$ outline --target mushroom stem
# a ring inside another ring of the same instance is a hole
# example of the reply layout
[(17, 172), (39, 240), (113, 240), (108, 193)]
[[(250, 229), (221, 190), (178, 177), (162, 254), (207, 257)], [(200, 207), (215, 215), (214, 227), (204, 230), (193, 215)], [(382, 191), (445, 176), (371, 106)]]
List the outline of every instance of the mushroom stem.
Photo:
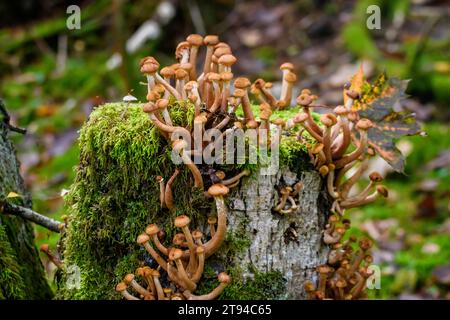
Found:
[(203, 189), (203, 179), (199, 170), (185, 151), (187, 144), (184, 140), (179, 139), (175, 141), (174, 141), (172, 145), (173, 149), (174, 150), (178, 152), (181, 156), (183, 162), (190, 170), (193, 175), (195, 182), (195, 187), (200, 188), (198, 189)]
[(173, 196), (172, 187), (173, 183), (180, 172), (180, 169), (176, 168), (173, 174), (166, 184), (164, 196), (164, 200), (167, 207), (171, 211), (175, 209), (173, 202)]
[(231, 282), (231, 278), (227, 275), (224, 273), (220, 273), (218, 279), (219, 277), (220, 284), (209, 293), (204, 295), (197, 296), (193, 294), (188, 290), (184, 291), (183, 294), (188, 300), (212, 300), (218, 297), (223, 291), (227, 285)]
[(151, 293), (136, 282), (133, 274), (128, 274), (124, 277), (123, 281), (128, 285), (131, 285), (135, 291), (144, 297), (151, 295)]
[(198, 259), (197, 268), (191, 279), (193, 282), (198, 283), (203, 273), (204, 269), (204, 263), (205, 261), (204, 248), (200, 246), (198, 248), (197, 246), (196, 252)]
[(44, 244), (40, 246), (40, 251), (44, 253), (53, 264), (59, 269), (63, 268), (63, 264), (61, 260), (54, 254), (53, 254), (49, 248), (48, 244)]
[(163, 269), (167, 271), (167, 263), (164, 258), (161, 257), (154, 249), (149, 243), (150, 239), (148, 235), (144, 233), (139, 236), (138, 237), (137, 243), (143, 246), (147, 251), (153, 258)]
[(336, 148), (333, 152), (333, 159), (338, 159), (342, 157), (350, 144), (351, 140), (350, 134), (350, 130), (347, 118), (341, 117), (341, 122), (340, 126), (342, 129), (342, 134), (338, 137), (342, 137), (342, 139), (337, 139), (338, 143)]
[(159, 240), (158, 236), (158, 232), (160, 231), (157, 225), (155, 224), (151, 224), (145, 229), (145, 233), (151, 237), (153, 242), (157, 248), (160, 252), (167, 256), (169, 252), (168, 248), (165, 247)]
[(123, 297), (127, 300), (140, 300), (139, 298), (135, 297), (128, 292), (127, 290), (127, 286), (124, 282), (120, 282), (116, 287), (116, 291), (121, 293)]
[(222, 184), (226, 185), (227, 186), (236, 182), (240, 180), (242, 177), (250, 175), (250, 170), (246, 169), (245, 169), (238, 174), (231, 178), (224, 180), (222, 180)]
[(370, 120), (364, 119), (360, 119), (357, 124), (357, 128), (360, 134), (360, 139), (358, 147), (351, 153), (342, 157), (342, 158), (336, 161), (335, 164), (337, 169), (344, 167), (347, 164), (355, 160), (363, 154), (366, 148), (368, 138), (367, 131), (372, 125), (371, 121)]
[(340, 186), (340, 181), (345, 173), (347, 171), (353, 166), (349, 164), (340, 170), (338, 177), (336, 178), (335, 185), (336, 187), (339, 191), (340, 196), (342, 199), (346, 199), (349, 192), (354, 185), (359, 179), (368, 167), (368, 159), (365, 157), (361, 162), (359, 167), (356, 172), (341, 185)]
[(164, 300), (165, 298), (163, 290), (161, 284), (159, 280), (159, 272), (157, 276), (155, 272), (153, 275), (153, 282), (154, 282), (157, 294), (158, 300)]
[(159, 184), (160, 190), (160, 206), (161, 208), (165, 208), (166, 207), (165, 202), (165, 187), (164, 178), (160, 176), (157, 176), (156, 179)]
[(155, 73), (156, 82), (161, 84), (167, 91), (177, 99), (175, 100), (181, 100), (181, 96), (179, 92), (174, 88), (163, 78), (157, 73)]

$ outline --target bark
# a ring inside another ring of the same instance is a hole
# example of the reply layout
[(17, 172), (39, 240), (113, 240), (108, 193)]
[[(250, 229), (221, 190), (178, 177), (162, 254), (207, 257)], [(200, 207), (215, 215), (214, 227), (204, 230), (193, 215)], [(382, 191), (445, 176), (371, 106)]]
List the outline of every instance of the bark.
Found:
[[(249, 179), (236, 191), (231, 194), (229, 203), (230, 213), (230, 228), (231, 232), (240, 228), (244, 225), (251, 244), (248, 248), (234, 258), (235, 263), (244, 266), (244, 277), (252, 276), (253, 272), (248, 265), (263, 273), (278, 271), (283, 275), (286, 281), (285, 293), (278, 298), (297, 299), (302, 299), (306, 298), (303, 286), (306, 280), (316, 280), (315, 267), (326, 262), (328, 247), (322, 242), (322, 231), (325, 226), (327, 201), (322, 190), (322, 180), (316, 171), (302, 171), (297, 174), (286, 168), (281, 168), (275, 175), (267, 176), (257, 173)], [(304, 187), (295, 200), (300, 204), (298, 213), (282, 215), (273, 212), (272, 208), (278, 203), (277, 185), (293, 185), (298, 181), (303, 181)]]
[[(51, 298), (52, 294), (46, 279), (43, 267), (37, 250), (34, 243), (34, 230), (32, 224), (18, 216), (8, 215), (0, 211), (0, 299), (46, 299)], [(27, 208), (31, 208), (31, 198), (29, 192), (25, 189), (24, 184), (19, 172), (19, 163), (16, 157), (14, 148), (8, 137), (11, 128), (3, 118), (0, 122), (0, 200), (4, 200), (7, 194), (12, 191), (22, 195), (20, 201), (20, 205)]]

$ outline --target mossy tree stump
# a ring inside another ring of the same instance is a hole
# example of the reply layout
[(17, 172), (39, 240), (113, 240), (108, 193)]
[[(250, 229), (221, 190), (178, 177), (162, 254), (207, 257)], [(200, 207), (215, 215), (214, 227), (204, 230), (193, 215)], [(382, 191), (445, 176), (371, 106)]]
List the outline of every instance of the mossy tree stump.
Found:
[[(70, 213), (69, 224), (64, 241), (63, 259), (67, 270), (79, 270), (78, 285), (73, 285), (73, 274), (64, 273), (61, 280), (57, 298), (94, 299), (120, 299), (114, 288), (124, 275), (143, 265), (157, 266), (144, 249), (136, 244), (136, 237), (151, 223), (155, 223), (166, 232), (164, 244), (169, 247), (174, 234), (180, 232), (172, 225), (176, 215), (185, 214), (191, 218), (190, 230), (199, 229), (209, 236), (207, 216), (215, 212), (214, 200), (205, 198), (202, 191), (195, 190), (191, 173), (185, 168), (174, 182), (173, 189), (176, 210), (172, 212), (160, 208), (158, 183), (155, 178), (157, 174), (168, 179), (174, 171), (175, 167), (170, 158), (170, 147), (143, 111), (140, 104), (108, 104), (95, 109), (80, 134), (80, 163), (77, 169), (77, 177), (67, 198)], [(326, 219), (327, 200), (324, 195), (321, 177), (309, 166), (309, 158), (295, 139), (287, 140), (281, 146), (280, 169), (273, 176), (262, 176), (255, 166), (252, 175), (243, 179), (237, 188), (232, 189), (226, 200), (228, 208), (229, 225), (226, 239), (220, 250), (207, 260), (204, 274), (195, 293), (204, 294), (217, 285), (217, 273), (227, 271), (234, 280), (221, 295), (220, 299), (271, 299), (304, 298), (303, 283), (314, 276), (314, 267), (326, 261), (327, 248), (322, 244), (321, 235)], [(306, 185), (297, 200), (301, 208), (297, 215), (280, 215), (272, 212), (272, 208), (278, 199), (277, 187), (281, 185), (292, 184), (300, 180)], [(179, 102), (170, 107), (171, 118), (176, 125), (185, 126), (193, 120), (193, 107)], [(240, 170), (228, 165), (220, 168), (230, 177)], [(167, 280), (162, 277), (162, 285), (167, 285)]]
[[(42, 264), (40, 260), (39, 255), (34, 243), (34, 232), (33, 225), (22, 218), (18, 216), (13, 216), (0, 213), (0, 299), (46, 299), (51, 298), (52, 294), (47, 282)], [(21, 196), (10, 200), (27, 208), (31, 208), (31, 197), (25, 188), (24, 184), (19, 172), (19, 163), (16, 157), (15, 150), (11, 142), (8, 137), (9, 129), (7, 125), (2, 121), (0, 121), (0, 200), (5, 200), (10, 191), (16, 193)]]

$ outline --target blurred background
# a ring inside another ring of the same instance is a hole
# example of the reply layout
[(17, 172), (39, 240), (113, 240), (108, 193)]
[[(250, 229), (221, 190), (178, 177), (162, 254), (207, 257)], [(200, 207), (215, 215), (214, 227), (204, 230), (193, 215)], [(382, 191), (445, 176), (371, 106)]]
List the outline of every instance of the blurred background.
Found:
[[(108, 101), (118, 101), (129, 92), (143, 101), (145, 90), (138, 68), (139, 59), (147, 55), (154, 55), (162, 65), (174, 63), (175, 45), (191, 33), (216, 34), (230, 44), (238, 62), (232, 71), (237, 75), (245, 75), (254, 80), (258, 77), (277, 83), (281, 80), (280, 64), (288, 60), (295, 65), (299, 88), (309, 88), (326, 104), (341, 104), (342, 88), (362, 63), (368, 80), (384, 71), (391, 77), (411, 79), (408, 91), (409, 96), (395, 108), (412, 110), (423, 125), (428, 137), (416, 136), (398, 141), (399, 147), (407, 157), (406, 175), (395, 173), (381, 160), (373, 163), (371, 168), (388, 175), (386, 184), (391, 191), (388, 201), (348, 212), (353, 224), (352, 234), (367, 234), (377, 242), (373, 257), (382, 270), (381, 290), (370, 290), (371, 298), (390, 299), (450, 299), (450, 138), (449, 134), (450, 104), (450, 3), (445, 0), (404, 0), (318, 1), (308, 0), (286, 1), (177, 0), (165, 1), (89, 0), (78, 2), (81, 12), (81, 28), (69, 30), (65, 21), (74, 11), (65, 12), (75, 1), (55, 0), (0, 1), (0, 94), (12, 116), (12, 122), (29, 130), (26, 136), (12, 134), (22, 164), (21, 171), (33, 196), (35, 210), (58, 219), (64, 214), (63, 196), (74, 179), (74, 167), (78, 161), (77, 132), (94, 107)], [(381, 30), (370, 30), (366, 28), (367, 7), (374, 4), (381, 8)], [(36, 231), (37, 244), (48, 243), (54, 246), (59, 237), (37, 226)], [(42, 257), (52, 280), (52, 266)]]

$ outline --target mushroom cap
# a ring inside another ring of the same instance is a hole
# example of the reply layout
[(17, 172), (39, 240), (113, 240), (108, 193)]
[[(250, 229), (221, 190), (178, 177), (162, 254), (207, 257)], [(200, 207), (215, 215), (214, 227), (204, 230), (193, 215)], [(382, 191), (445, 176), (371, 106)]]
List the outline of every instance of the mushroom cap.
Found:
[(139, 65), (141, 68), (144, 64), (148, 63), (152, 63), (158, 65), (159, 68), (159, 64), (157, 60), (152, 56), (147, 56), (143, 58), (140, 61)]
[(194, 88), (198, 88), (198, 83), (196, 81), (192, 80), (188, 82), (187, 82), (184, 87), (185, 90), (190, 91), (194, 89)]
[(159, 231), (160, 230), (158, 226), (155, 224), (150, 224), (150, 225), (146, 227), (145, 232), (147, 234), (151, 236), (156, 235)]
[(213, 184), (208, 190), (208, 193), (212, 196), (214, 197), (219, 196), (223, 196), (229, 193), (229, 188), (226, 186), (220, 183), (217, 184)]
[(235, 79), (234, 84), (235, 87), (240, 89), (244, 89), (248, 88), (251, 84), (250, 80), (247, 78), (243, 77), (239, 77)]
[(199, 230), (196, 230), (192, 231), (192, 237), (195, 239), (201, 239), (203, 237), (203, 233)]
[(227, 47), (231, 49), (231, 48), (227, 43), (223, 42), (221, 42), (217, 43), (214, 47), (216, 49), (220, 47)]
[(188, 147), (188, 143), (185, 140), (181, 139), (177, 139), (179, 140), (175, 140), (172, 144), (172, 149), (175, 151), (180, 152), (180, 151), (185, 149)]
[(217, 217), (215, 216), (209, 216), (207, 221), (209, 225), (210, 224), (216, 224), (217, 222)]
[(218, 279), (220, 283), (224, 283), (229, 284), (231, 281), (231, 276), (230, 276), (224, 272), (222, 272), (218, 275)]
[(187, 42), (192, 46), (197, 46), (197, 47), (202, 45), (203, 43), (203, 37), (201, 35), (197, 34), (190, 34), (186, 39)]
[(315, 144), (311, 151), (313, 154), (317, 154), (323, 150), (324, 146), (322, 143), (319, 143)]
[(233, 96), (237, 98), (241, 98), (245, 96), (245, 90), (238, 88), (234, 90), (233, 95)]
[(290, 194), (292, 192), (292, 188), (290, 186), (286, 186), (286, 187), (281, 188), (280, 193), (283, 194)]
[(153, 74), (157, 72), (159, 67), (160, 66), (154, 63), (146, 63), (140, 67), (140, 72), (144, 74)]
[(219, 74), (214, 72), (209, 72), (208, 74), (207, 72), (206, 79), (209, 81), (220, 81), (221, 78)]
[(272, 123), (278, 126), (283, 126), (281, 127), (285, 126), (285, 121), (283, 120), (284, 119), (278, 118), (274, 120), (273, 119)]
[(238, 129), (243, 129), (243, 125), (242, 122), (239, 121), (235, 121), (233, 124), (234, 127)]
[(208, 119), (207, 118), (204, 114), (201, 114), (197, 116), (194, 119), (194, 123), (199, 123), (203, 124), (207, 122)]
[(135, 274), (139, 276), (144, 276), (145, 274), (144, 270), (145, 271), (146, 270), (142, 267), (138, 267), (135, 271)]
[(329, 169), (327, 165), (322, 165), (319, 169), (319, 173), (323, 176), (327, 175), (329, 173)]
[(288, 72), (284, 78), (284, 80), (290, 83), (294, 83), (297, 79), (297, 77), (293, 72), (289, 72), (289, 74)]
[(176, 248), (172, 248), (169, 252), (168, 258), (173, 261), (174, 260), (180, 259), (183, 255), (183, 251), (180, 249)]
[(140, 246), (141, 245), (149, 241), (150, 239), (148, 235), (144, 233), (142, 234), (140, 234), (137, 238), (137, 242)]
[(378, 194), (382, 195), (383, 197), (387, 198), (389, 194), (388, 190), (385, 186), (381, 185), (378, 185), (376, 188)]
[(49, 250), (49, 245), (47, 244), (42, 244), (40, 247), (40, 251), (43, 252), (48, 252)]
[(320, 121), (327, 127), (330, 127), (336, 124), (337, 123), (337, 119), (336, 118), (333, 114), (329, 113), (330, 114), (324, 114), (320, 117)]
[(156, 181), (159, 182), (163, 182), (164, 180), (165, 179), (161, 176), (156, 176)]
[(222, 56), (231, 54), (231, 50), (230, 47), (217, 47), (219, 48), (215, 48), (214, 52), (214, 56), (218, 59), (220, 59)]
[(121, 292), (126, 290), (127, 289), (127, 285), (123, 282), (119, 282), (116, 286), (115, 290), (118, 292)]
[(287, 104), (287, 102), (283, 100), (278, 100), (276, 103), (276, 107), (280, 109), (283, 109)]
[(280, 70), (286, 70), (293, 71), (294, 67), (294, 65), (293, 64), (289, 62), (287, 62), (283, 63), (280, 67)]
[(369, 176), (370, 180), (374, 182), (379, 182), (383, 180), (383, 178), (379, 172), (373, 171), (375, 172), (372, 172)]
[(306, 283), (305, 281), (304, 288), (306, 292), (313, 292), (315, 290), (315, 286), (311, 281), (307, 281)]
[(145, 103), (143, 107), (143, 111), (146, 113), (151, 113), (155, 112), (158, 108), (154, 103), (150, 102), (146, 103)]
[(124, 279), (123, 277), (123, 282), (127, 284), (130, 284), (134, 279), (134, 275), (130, 273), (130, 274), (125, 275)]
[(187, 71), (181, 68), (179, 68), (175, 71), (175, 75), (176, 79), (183, 79), (187, 77), (188, 75)]
[(364, 238), (359, 241), (359, 246), (361, 249), (365, 251), (371, 248), (373, 244), (371, 240), (367, 238)]
[(222, 81), (227, 82), (231, 81), (233, 78), (233, 73), (229, 72), (230, 71), (225, 71), (221, 73), (220, 72), (220, 77)]
[(334, 112), (338, 115), (340, 116), (344, 116), (348, 114), (348, 109), (341, 105), (342, 106), (338, 106), (334, 108)]
[(273, 83), (271, 82), (267, 82), (264, 84), (264, 88), (269, 89), (271, 89), (273, 87)]
[(209, 46), (213, 46), (219, 43), (219, 37), (216, 35), (208, 35), (204, 37), (203, 41), (205, 45)]
[(172, 78), (175, 74), (175, 70), (173, 68), (169, 67), (165, 67), (160, 70), (161, 77), (162, 75), (165, 78)]
[(154, 277), (160, 277), (160, 272), (158, 270), (152, 269), (151, 270), (151, 276)]
[(255, 120), (249, 120), (248, 122), (247, 120), (246, 126), (247, 128), (252, 129), (256, 129), (259, 125), (257, 121)]
[(295, 116), (293, 120), (294, 120), (294, 123), (302, 123), (306, 121), (309, 117), (307, 113), (303, 112), (296, 114)]
[(182, 228), (186, 226), (190, 223), (190, 218), (188, 216), (184, 215), (179, 215), (181, 216), (176, 217), (174, 221), (174, 223), (177, 228)]
[(156, 105), (159, 109), (163, 109), (167, 108), (167, 107), (169, 104), (169, 100), (167, 99), (160, 99), (156, 101)]
[(172, 239), (173, 244), (178, 245), (182, 245), (186, 240), (186, 238), (184, 234), (182, 233), (178, 233), (174, 235), (173, 240)]
[(229, 67), (234, 64), (237, 60), (232, 54), (225, 54), (218, 59), (218, 63), (226, 66)]
[(309, 94), (305, 93), (302, 93), (297, 97), (296, 101), (299, 105), (304, 106), (309, 106), (313, 101), (313, 96)]
[(336, 287), (339, 288), (345, 288), (347, 285), (347, 283), (345, 279), (341, 278), (339, 278), (335, 283)]
[(261, 112), (260, 113), (260, 119), (263, 120), (268, 120), (270, 117), (272, 113), (271, 106), (266, 103), (264, 103), (260, 105)]
[(365, 130), (367, 130), (373, 126), (373, 124), (369, 119), (363, 118), (358, 121), (356, 125), (358, 129)]
[(254, 83), (253, 83), (255, 87), (259, 89), (264, 88), (266, 83), (263, 79), (259, 78), (255, 80)]
[(223, 179), (225, 178), (225, 173), (221, 170), (217, 170), (215, 173), (215, 174), (218, 178), (222, 180)]
[(190, 47), (190, 43), (186, 41), (182, 41), (177, 45), (175, 54), (177, 59), (181, 58), (181, 57), (183, 50), (188, 50)]

